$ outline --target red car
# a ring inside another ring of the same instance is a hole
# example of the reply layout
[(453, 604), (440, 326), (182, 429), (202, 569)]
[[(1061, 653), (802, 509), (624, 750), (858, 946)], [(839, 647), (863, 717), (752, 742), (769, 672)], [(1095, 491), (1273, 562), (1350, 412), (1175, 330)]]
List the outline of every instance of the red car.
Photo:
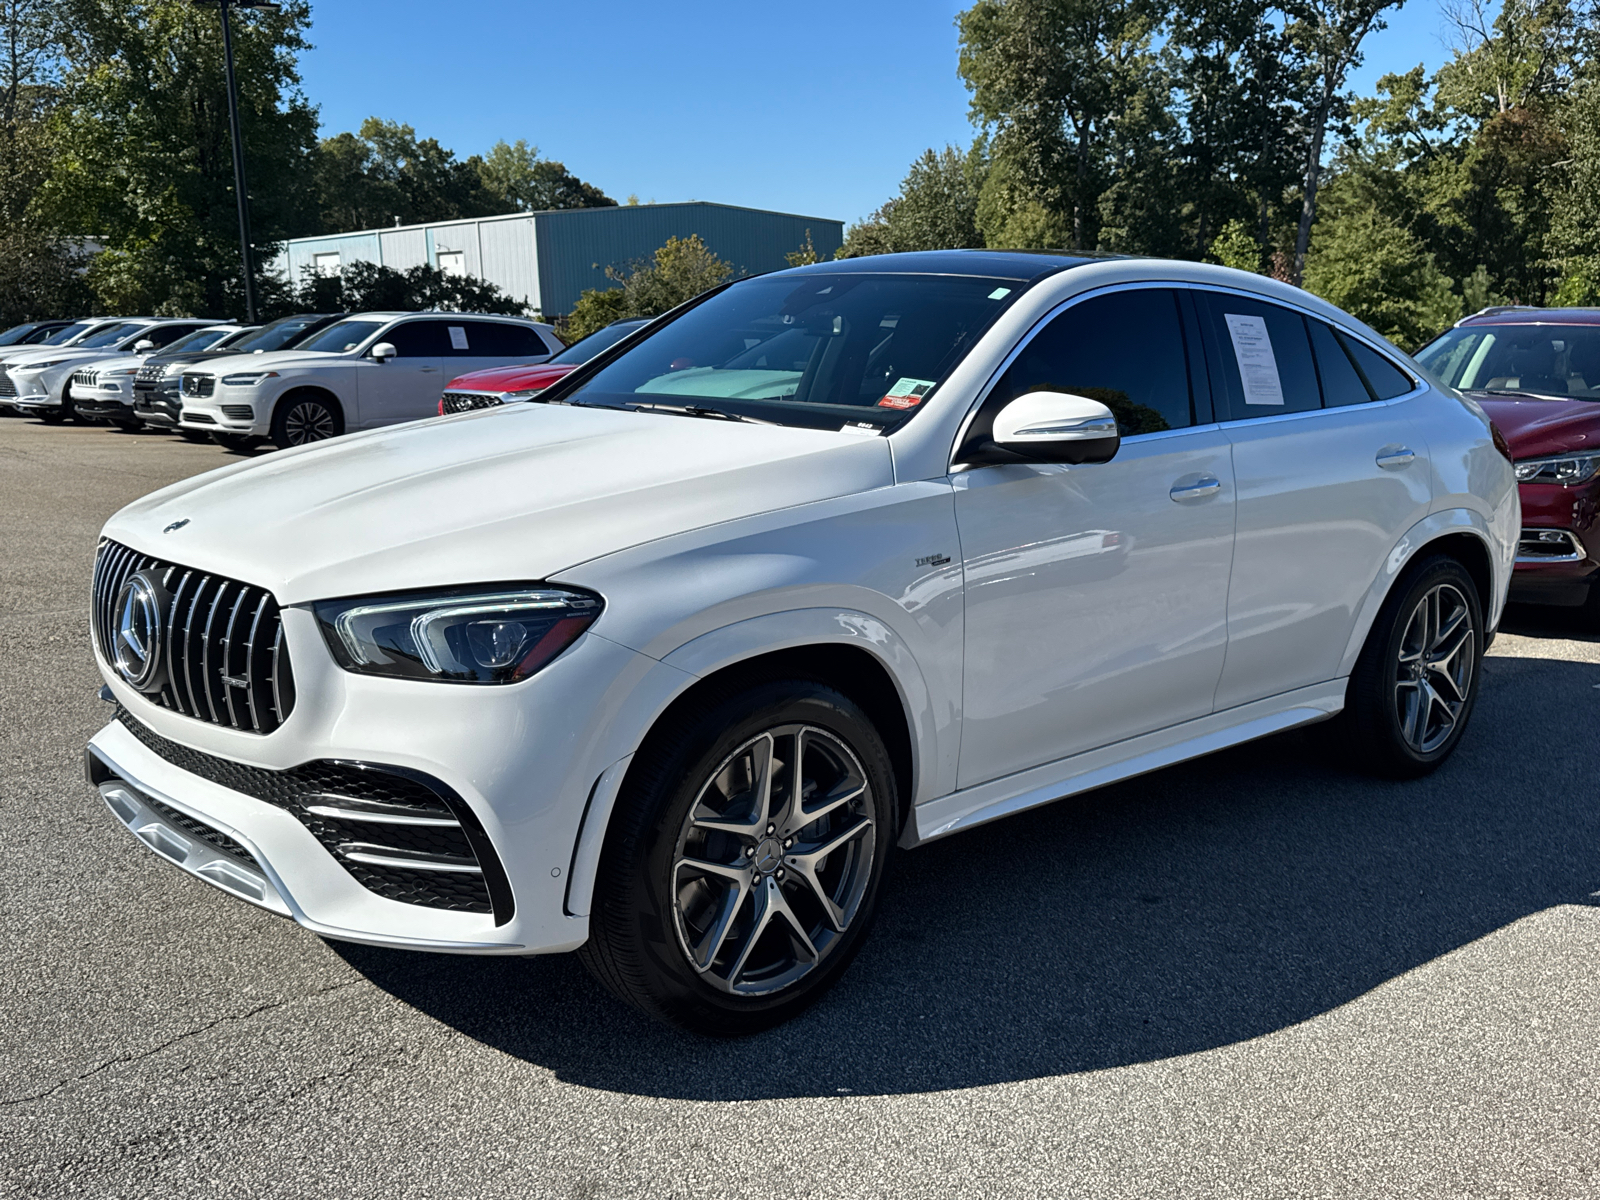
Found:
[(439, 414), (444, 415), (528, 400), (559, 379), (648, 322), (648, 318), (618, 320), (578, 341), (542, 363), (494, 368), (465, 374), (450, 381), (440, 400)]
[(1505, 307), (1487, 309), (1462, 321), (1418, 352), (1416, 358), (1439, 378), (1478, 401), (1509, 444), (1521, 493), (1522, 527), (1511, 590), (1512, 601), (1585, 607), (1600, 622), (1600, 471), (1600, 310)]

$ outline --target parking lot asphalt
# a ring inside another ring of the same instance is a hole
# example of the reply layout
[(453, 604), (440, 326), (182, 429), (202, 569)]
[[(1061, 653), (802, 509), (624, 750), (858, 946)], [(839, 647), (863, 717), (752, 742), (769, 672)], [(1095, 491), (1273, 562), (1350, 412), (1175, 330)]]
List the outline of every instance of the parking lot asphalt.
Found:
[(161, 861), (127, 834), (80, 776), (83, 742), (107, 718), (87, 640), (87, 590), (98, 526), (125, 501), (236, 457), (167, 436), (0, 420), (0, 1196), (1114, 1197), (1600, 1196), (1600, 637), (1564, 611), (1513, 610), (1486, 663), (1482, 699), (1458, 754), (1432, 778), (1403, 785), (1352, 776), (1314, 733), (1289, 734), (1010, 819), (897, 857), (876, 932), (837, 991), (793, 1024), (741, 1042), (711, 1042), (661, 1028), (610, 1000), (571, 958), (459, 959), (337, 945), (219, 893)]

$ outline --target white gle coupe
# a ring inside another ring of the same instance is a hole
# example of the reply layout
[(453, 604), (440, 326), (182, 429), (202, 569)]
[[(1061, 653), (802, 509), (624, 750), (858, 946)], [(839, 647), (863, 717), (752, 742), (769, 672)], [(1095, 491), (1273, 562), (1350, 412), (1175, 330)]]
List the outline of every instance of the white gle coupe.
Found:
[(889, 855), (1023, 809), (1291, 727), (1337, 718), (1354, 757), (1393, 777), (1430, 771), (1456, 747), (1475, 703), (1484, 648), (1500, 617), (1518, 541), (1519, 503), (1510, 461), (1484, 413), (1348, 316), (1295, 288), (1218, 267), (1161, 261), (979, 251), (897, 255), (817, 265), (734, 282), (674, 311), (551, 387), (542, 399), (292, 450), (173, 485), (125, 508), (106, 525), (93, 584), (94, 642), (115, 715), (89, 744), (86, 770), (113, 813), (154, 850), (199, 877), (331, 938), (441, 952), (523, 954), (577, 950), (613, 992), (659, 1017), (711, 1034), (750, 1031), (790, 1016), (837, 980), (867, 935)]

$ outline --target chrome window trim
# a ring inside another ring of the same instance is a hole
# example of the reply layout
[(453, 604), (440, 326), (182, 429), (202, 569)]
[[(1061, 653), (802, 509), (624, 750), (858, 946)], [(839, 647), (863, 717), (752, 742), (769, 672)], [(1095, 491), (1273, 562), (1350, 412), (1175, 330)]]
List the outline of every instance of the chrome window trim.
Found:
[[(1394, 360), (1393, 354), (1374, 343), (1371, 338), (1301, 304), (1242, 288), (1180, 280), (1140, 280), (1104, 285), (1069, 297), (1046, 311), (1001, 360), (981, 389), (958, 427), (948, 454), (948, 470), (952, 473), (966, 468), (955, 457), (979, 411), (1006, 370), (1046, 325), (1076, 304), (1120, 291), (1161, 288), (1234, 295), (1278, 306), (1319, 321), (1360, 342), (1387, 361), (1415, 384), (1409, 392), (1383, 400), (1369, 400), (1366, 405), (1321, 406), (1317, 409), (1213, 421), (1154, 433), (1132, 435), (1122, 440), (1129, 443), (1203, 429), (1221, 428), (1248, 422), (1256, 423), (1275, 422), (1378, 405), (1391, 406), (1426, 394), (1433, 389), (1417, 372)], [(1211, 388), (1213, 418), (1217, 407), (1215, 389)], [(1210, 374), (1201, 347), (1201, 366)]]

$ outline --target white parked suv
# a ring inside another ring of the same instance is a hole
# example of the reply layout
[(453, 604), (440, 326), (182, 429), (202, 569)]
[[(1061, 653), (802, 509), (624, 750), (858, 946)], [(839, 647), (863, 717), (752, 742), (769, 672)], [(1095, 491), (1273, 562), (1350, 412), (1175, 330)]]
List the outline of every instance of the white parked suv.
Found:
[(7, 355), (3, 371), (5, 380), (0, 389), (11, 405), (26, 415), (36, 416), (48, 423), (59, 423), (75, 415), (75, 404), (72, 377), (80, 369), (106, 359), (157, 351), (190, 333), (216, 323), (208, 320), (185, 318), (121, 318), (67, 345), (38, 347), (19, 354)]
[(168, 355), (190, 355), (219, 346), (244, 335), (256, 327), (219, 322), (194, 330), (172, 342), (161, 350), (100, 359), (75, 369), (69, 379), (74, 411), (79, 415), (105, 421), (125, 431), (137, 430), (143, 423), (134, 410), (136, 380), (149, 368), (159, 371), (162, 360)]
[(660, 1017), (710, 1034), (749, 1031), (788, 1017), (835, 981), (867, 936), (889, 855), (1027, 808), (1275, 732), (1334, 718), (1351, 760), (1400, 778), (1433, 770), (1462, 738), (1511, 575), (1521, 514), (1510, 460), (1483, 412), (1346, 314), (1289, 285), (1205, 264), (975, 251), (880, 256), (735, 281), (667, 315), (642, 339), (604, 352), (531, 401), (301, 449), (174, 484), (126, 507), (106, 524), (93, 583), (94, 645), (115, 716), (89, 743), (86, 771), (116, 816), (155, 851), (198, 877), (332, 938), (437, 952), (523, 954), (576, 950), (617, 995)]
[(283, 449), (362, 430), (436, 415), (446, 381), (462, 373), (501, 365), (542, 362), (563, 348), (552, 326), (514, 317), (448, 313), (362, 313), (343, 318), (291, 349), (209, 361), (183, 374), (179, 428), (209, 433), (224, 446), (239, 448), (267, 436)]

